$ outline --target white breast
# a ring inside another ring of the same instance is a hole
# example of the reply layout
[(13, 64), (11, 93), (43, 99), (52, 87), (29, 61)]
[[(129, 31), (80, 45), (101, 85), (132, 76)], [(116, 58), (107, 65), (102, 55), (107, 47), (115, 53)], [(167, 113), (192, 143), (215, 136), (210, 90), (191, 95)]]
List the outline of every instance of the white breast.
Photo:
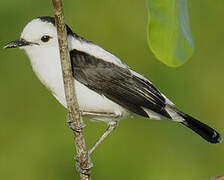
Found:
[[(34, 71), (40, 80), (51, 92), (62, 105), (66, 108), (66, 101), (64, 92), (64, 88), (62, 74), (60, 61), (59, 57), (59, 53), (57, 48), (47, 48), (47, 50), (41, 49), (41, 52), (30, 50), (26, 50), (26, 52), (30, 58), (32, 67)], [(120, 114), (123, 116), (127, 115), (127, 110), (102, 95), (99, 94), (92, 90), (75, 80), (74, 80), (77, 98), (80, 109), (85, 111), (104, 112)], [(107, 120), (109, 119), (104, 119), (100, 118), (99, 120)], [(50, 54), (54, 54), (53, 58), (49, 53)]]

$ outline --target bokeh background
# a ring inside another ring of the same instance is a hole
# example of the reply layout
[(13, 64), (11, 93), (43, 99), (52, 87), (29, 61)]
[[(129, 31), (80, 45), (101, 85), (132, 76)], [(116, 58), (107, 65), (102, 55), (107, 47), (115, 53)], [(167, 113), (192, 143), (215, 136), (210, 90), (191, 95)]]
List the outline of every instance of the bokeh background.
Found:
[[(180, 108), (215, 128), (224, 136), (224, 98), (223, 94), (224, 90), (224, 20), (224, 0), (217, 0), (189, 1), (189, 10), (191, 26), (196, 48), (195, 54), (186, 64), (179, 68), (169, 68), (157, 61), (154, 56), (149, 50), (146, 39), (147, 12), (144, 0), (94, 0), (75, 0), (73, 1), (64, 1), (64, 6), (66, 21), (75, 32), (97, 43), (116, 55), (135, 70), (145, 75)], [(0, 179), (35, 180), (50, 180), (79, 179), (78, 175), (74, 170), (75, 164), (73, 160), (75, 150), (71, 131), (66, 127), (66, 110), (56, 101), (39, 81), (33, 73), (28, 59), (24, 52), (17, 49), (6, 50), (0, 49)], [(209, 144), (186, 128), (176, 123), (167, 121), (152, 121), (135, 116), (121, 121), (117, 129), (92, 155), (94, 166), (92, 173), (93, 179), (101, 180), (126, 179), (132, 180), (141, 179), (162, 179), (203, 180), (208, 179), (216, 175), (224, 173), (224, 143), (216, 145)], [(32, 18), (42, 15), (53, 15), (52, 1), (40, 0), (36, 1), (26, 0), (15, 1), (1, 0), (0, 11), (0, 46), (11, 40), (18, 38), (23, 28)], [(84, 131), (89, 148), (105, 129), (107, 124), (91, 122), (85, 119), (87, 126)]]

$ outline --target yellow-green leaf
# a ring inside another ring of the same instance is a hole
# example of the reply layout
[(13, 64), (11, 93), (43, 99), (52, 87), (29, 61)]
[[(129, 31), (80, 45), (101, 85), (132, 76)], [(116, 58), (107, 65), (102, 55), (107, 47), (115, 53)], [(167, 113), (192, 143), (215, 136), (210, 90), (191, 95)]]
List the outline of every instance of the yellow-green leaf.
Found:
[(186, 62), (192, 55), (194, 51), (194, 44), (191, 35), (189, 24), (188, 11), (187, 4), (187, 0), (147, 0), (148, 8), (149, 21), (148, 26), (148, 42), (150, 47), (152, 51), (158, 59), (164, 63), (169, 66), (179, 66)]

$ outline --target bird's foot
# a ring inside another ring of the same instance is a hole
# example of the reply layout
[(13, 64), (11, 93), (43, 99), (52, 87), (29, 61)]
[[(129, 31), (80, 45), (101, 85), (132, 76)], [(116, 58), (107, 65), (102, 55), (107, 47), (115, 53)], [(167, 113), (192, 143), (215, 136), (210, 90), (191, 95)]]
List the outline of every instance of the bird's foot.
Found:
[(73, 121), (71, 121), (71, 116), (69, 112), (67, 115), (67, 123), (68, 127), (74, 131), (79, 132), (87, 125), (83, 122), (82, 123), (78, 128), (76, 127)]
[(93, 164), (89, 155), (88, 153), (89, 158), (88, 156), (89, 163), (88, 161), (88, 163), (82, 164), (80, 162), (80, 158), (79, 156), (75, 156), (75, 158), (74, 158), (76, 162), (76, 170), (81, 173), (87, 175), (88, 175), (92, 172), (90, 172), (91, 168), (93, 168)]

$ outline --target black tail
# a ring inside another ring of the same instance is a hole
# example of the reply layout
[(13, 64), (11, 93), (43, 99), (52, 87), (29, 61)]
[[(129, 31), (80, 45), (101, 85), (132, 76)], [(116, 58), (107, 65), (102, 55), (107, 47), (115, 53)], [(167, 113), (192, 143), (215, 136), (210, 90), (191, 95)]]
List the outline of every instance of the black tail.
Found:
[(182, 112), (178, 111), (176, 112), (186, 121), (180, 122), (184, 125), (192, 130), (198, 134), (203, 138), (209, 142), (214, 144), (223, 142), (222, 141), (222, 138), (220, 134), (216, 131), (207, 125), (201, 122), (186, 114)]

